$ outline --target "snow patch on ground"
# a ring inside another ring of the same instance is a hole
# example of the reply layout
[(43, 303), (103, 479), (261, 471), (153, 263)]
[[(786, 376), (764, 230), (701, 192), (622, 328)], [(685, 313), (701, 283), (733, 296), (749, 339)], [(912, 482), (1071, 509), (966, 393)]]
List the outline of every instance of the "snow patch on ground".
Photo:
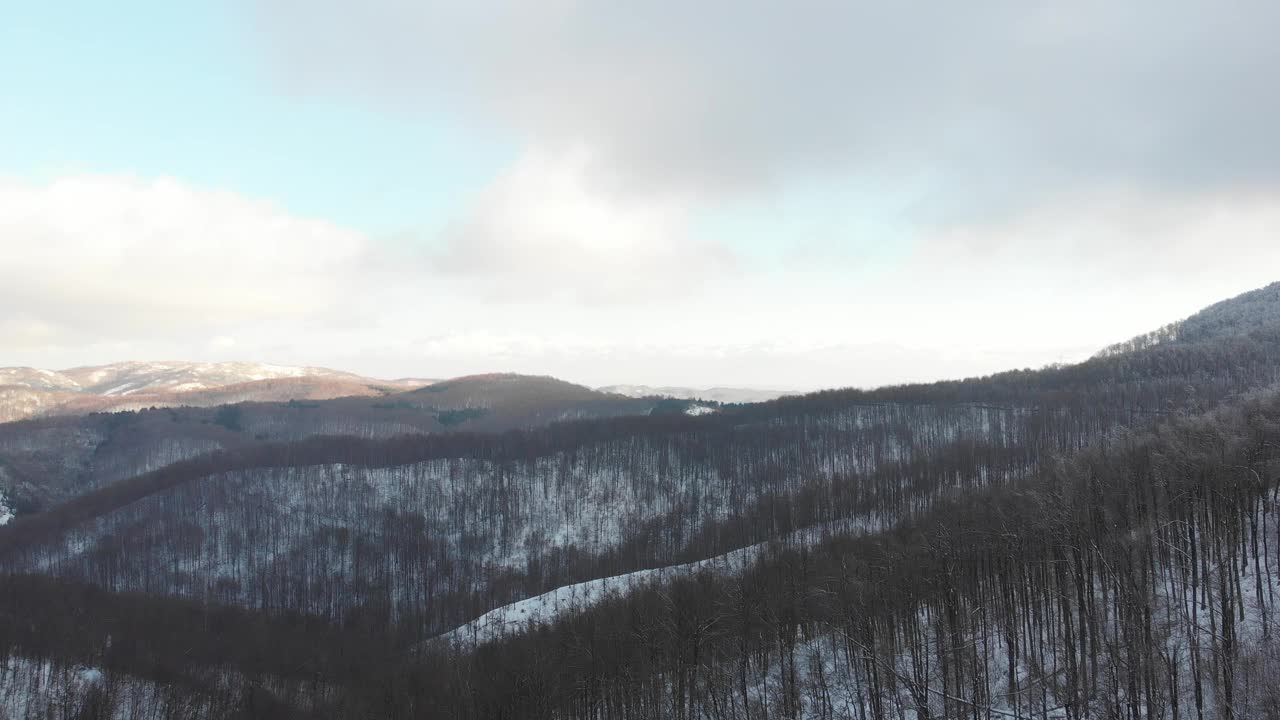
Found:
[(868, 517), (843, 520), (798, 530), (776, 541), (755, 544), (704, 560), (673, 566), (644, 570), (570, 585), (493, 610), (473, 621), (440, 636), (435, 640), (462, 646), (479, 645), (554, 622), (560, 618), (586, 610), (608, 599), (620, 598), (641, 589), (705, 572), (710, 572), (730, 576), (743, 573), (771, 548), (810, 546), (836, 535), (858, 535), (880, 528), (882, 524)]
[[(105, 678), (103, 671), (96, 668), (56, 665), (47, 661), (37, 661), (20, 657), (0, 658), (0, 718), (31, 719), (74, 717), (88, 717), (93, 693), (103, 685)], [(121, 695), (145, 694), (149, 696), (158, 695), (153, 685), (134, 681), (119, 689)], [(118, 711), (92, 717), (105, 717), (111, 720), (133, 720), (136, 716), (122, 707)]]
[(479, 645), (554, 622), (559, 618), (588, 609), (607, 599), (620, 598), (649, 586), (702, 572), (737, 573), (749, 566), (759, 555), (765, 545), (755, 545), (706, 560), (675, 566), (646, 570), (569, 585), (522, 601), (498, 608), (436, 639), (458, 645)]
[(0, 491), (0, 526), (8, 524), (15, 516), (11, 507), (9, 506), (7, 497), (2, 489)]
[(101, 394), (107, 396), (111, 396), (127, 394), (135, 389), (133, 383), (126, 383), (121, 385), (110, 388), (102, 392)]

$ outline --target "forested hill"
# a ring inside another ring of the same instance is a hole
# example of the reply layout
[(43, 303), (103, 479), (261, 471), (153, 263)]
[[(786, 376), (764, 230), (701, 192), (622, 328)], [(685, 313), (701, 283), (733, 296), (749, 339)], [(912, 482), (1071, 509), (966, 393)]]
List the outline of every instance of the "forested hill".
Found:
[[(1109, 352), (1080, 364), (934, 384), (819, 393), (721, 409), (713, 414), (607, 417), (501, 432), (265, 441), (197, 456), (104, 486), (0, 529), (0, 635), (25, 681), (108, 702), (47, 668), (100, 667), (146, 703), (186, 702), (174, 717), (214, 717), (232, 707), (246, 717), (760, 718), (1153, 717), (1177, 702), (1180, 717), (1245, 717), (1264, 702), (1258, 668), (1267, 653), (1280, 535), (1275, 523), (1279, 403), (1268, 389), (1280, 381), (1280, 313), (1262, 314), (1246, 333), (1226, 330)], [(572, 586), (594, 590), (481, 637), (452, 631), (492, 611)], [(84, 608), (57, 622), (70, 633), (58, 644), (26, 630), (70, 601), (82, 597)], [(317, 643), (302, 664), (266, 646), (295, 647), (304, 635)], [(1252, 294), (1215, 308), (1257, 305)], [(148, 628), (142, 617), (169, 619)]]
[(277, 402), (239, 401), (240, 384), (205, 392), (204, 398), (219, 395), (235, 403), (218, 406), (151, 407), (134, 411), (43, 418), (0, 424), (0, 492), (23, 513), (46, 509), (76, 495), (207, 453), (297, 441), (316, 436), (343, 436), (378, 438), (459, 431), (490, 432), (532, 427), (557, 421), (649, 413), (662, 402), (656, 398), (632, 398), (598, 391), (552, 378), (504, 374), (458, 378), (407, 391), (375, 386), (370, 395), (355, 393), (331, 399), (293, 399)]
[(614, 718), (1056, 718), (1275, 718), (1280, 707), (1280, 515), (1280, 397), (1272, 391), (1204, 415), (1174, 419), (1157, 430), (1129, 431), (1016, 482), (948, 499), (884, 532), (831, 538), (819, 544), (779, 549), (743, 573), (702, 573), (606, 600), (535, 632), (513, 635), (472, 652), (430, 654), (402, 686), (407, 709), (446, 708), (449, 717)]
[[(356, 436), (373, 439), (402, 435), (459, 431), (492, 432), (572, 420), (650, 414), (670, 401), (605, 393), (550, 378), (513, 375), (482, 375), (434, 383), (417, 390), (392, 393), (384, 389), (373, 396), (279, 402), (242, 402), (224, 408), (179, 407), (0, 424), (0, 490), (12, 505), (27, 513), (108, 484), (210, 452), (300, 440), (317, 435)], [(861, 405), (895, 404), (914, 405), (974, 404), (1013, 408), (1071, 408), (1077, 422), (1109, 427), (1119, 414), (1150, 415), (1188, 407), (1207, 408), (1217, 400), (1245, 389), (1265, 385), (1277, 378), (1274, 348), (1280, 345), (1280, 287), (1279, 283), (1215, 305), (1173, 327), (1192, 326), (1198, 329), (1176, 342), (1149, 341), (1169, 334), (1163, 330), (1119, 346), (1083, 363), (1032, 370), (1015, 370), (981, 378), (865, 390), (847, 389), (784, 397), (770, 402), (722, 407), (720, 415), (697, 423), (697, 427), (768, 421), (771, 417), (803, 416)], [(570, 434), (598, 437), (616, 432), (607, 422), (597, 427), (576, 425)], [(1230, 323), (1222, 318), (1249, 318)]]
[(1109, 347), (1103, 351), (1102, 355), (1117, 354), (1154, 346), (1181, 343), (1188, 344), (1232, 338), (1253, 337), (1274, 342), (1280, 313), (1280, 281), (1267, 286), (1215, 304), (1183, 320), (1172, 323), (1154, 331)]
[[(880, 402), (950, 402), (1035, 404), (1083, 407), (1094, 403), (1113, 389), (1120, 391), (1120, 397), (1101, 398), (1108, 403), (1130, 403), (1135, 410), (1152, 411), (1182, 407), (1196, 400), (1203, 408), (1240, 389), (1265, 385), (1275, 379), (1274, 350), (1280, 346), (1280, 282), (1213, 305), (1192, 316), (1126, 342), (1113, 345), (1084, 362), (1035, 369), (1012, 370), (981, 378), (889, 387), (871, 391), (841, 390), (820, 393), (834, 404), (851, 401)], [(795, 400), (785, 397), (777, 402), (784, 405)]]

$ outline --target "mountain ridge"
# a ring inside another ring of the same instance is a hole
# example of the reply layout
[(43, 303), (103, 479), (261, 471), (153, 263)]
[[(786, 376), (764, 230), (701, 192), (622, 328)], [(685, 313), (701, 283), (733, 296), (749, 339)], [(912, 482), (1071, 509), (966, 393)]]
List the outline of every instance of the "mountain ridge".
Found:
[[(526, 413), (525, 398), (584, 396), (600, 403), (629, 401), (544, 376), (478, 375), (378, 398), (174, 409), (0, 425), (0, 486), (15, 500), (50, 477), (28, 451), (45, 439), (49, 463), (66, 463), (73, 444), (94, 464), (120, 458), (136, 465), (93, 486), (70, 474), (68, 501), (42, 509), (21, 508), (0, 533), (0, 569), (38, 580), (0, 620), (23, 629), (67, 588), (98, 587), (108, 602), (164, 610), (210, 605), (229, 608), (259, 629), (275, 618), (305, 618), (317, 628), (352, 633), (349, 640), (311, 653), (338, 660), (369, 643), (388, 652), (370, 674), (413, 669), (422, 708), (463, 708), (496, 677), (545, 677), (530, 686), (497, 687), (483, 717), (516, 717), (551, 688), (570, 708), (601, 666), (621, 681), (618, 700), (638, 681), (654, 699), (682, 692), (690, 709), (729, 686), (749, 705), (778, 687), (795, 698), (819, 688), (792, 651), (844, 653), (847, 638), (868, 647), (892, 637), (935, 667), (951, 662), (950, 693), (987, 679), (973, 700), (999, 694), (1036, 717), (1096, 692), (1045, 667), (1069, 667), (1087, 640), (1063, 620), (1102, 634), (1105, 648), (1131, 648), (1152, 616), (1129, 613), (1111, 625), (1094, 589), (1100, 581), (1125, 608), (1146, 602), (1135, 571), (1185, 579), (1184, 554), (1157, 552), (1157, 542), (1199, 542), (1218, 567), (1233, 567), (1249, 525), (1274, 537), (1275, 514), (1259, 513), (1280, 473), (1280, 312), (1264, 301), (1249, 333), (1216, 323), (1203, 338), (1150, 344), (1072, 364), (927, 384), (825, 391), (723, 408), (700, 417), (658, 413), (574, 419), (552, 402)], [(111, 612), (82, 613), (90, 649), (61, 652), (67, 663), (93, 658), (118, 630)], [(858, 673), (850, 692), (885, 702), (923, 702), (876, 683), (876, 665), (833, 658)], [(748, 659), (765, 656), (783, 674), (723, 685), (717, 668), (755, 670)], [(359, 696), (370, 683), (327, 669), (339, 699)], [(1105, 651), (1102, 678), (1141, 655)], [(1234, 580), (1220, 575), (1212, 601), (1235, 602)], [(136, 473), (142, 439), (160, 440), (145, 471)], [(645, 643), (664, 627), (673, 630), (660, 657)], [(1196, 627), (1172, 617), (1185, 655)], [(446, 429), (463, 431), (404, 434), (416, 418)], [(490, 646), (428, 641), (458, 631)], [(185, 452), (173, 452), (174, 431), (191, 431)], [(1048, 619), (1048, 634), (1020, 625), (1028, 617)], [(714, 662), (683, 677), (695, 652)], [(981, 647), (989, 632), (999, 653), (948, 650)], [(1151, 654), (1151, 673), (1178, 667)], [(200, 673), (208, 661), (182, 660), (189, 673)], [(1213, 635), (1196, 639), (1224, 659)], [(938, 702), (929, 717), (959, 717)], [(624, 717), (668, 717), (648, 707)], [(984, 667), (983, 658), (1008, 658), (1008, 666)], [(1076, 717), (1102, 715), (1087, 704)], [(1102, 686), (1097, 703), (1118, 694)], [(1249, 568), (1259, 574), (1256, 544)], [(1185, 672), (1172, 685), (1191, 687)]]
[(323, 367), (282, 365), (248, 362), (128, 361), (104, 365), (75, 367), (57, 371), (26, 367), (0, 368), (0, 423), (38, 416), (136, 410), (151, 407), (206, 406), (245, 401), (319, 400), (350, 396), (371, 396), (412, 389), (435, 381), (411, 379), (384, 380)]

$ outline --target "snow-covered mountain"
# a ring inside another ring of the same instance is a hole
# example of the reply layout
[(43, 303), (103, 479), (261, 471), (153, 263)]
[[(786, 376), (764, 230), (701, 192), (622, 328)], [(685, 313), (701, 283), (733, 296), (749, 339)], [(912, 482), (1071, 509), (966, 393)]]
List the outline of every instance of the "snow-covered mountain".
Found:
[[(291, 400), (321, 400), (353, 396), (376, 396), (436, 385), (431, 400), (436, 405), (445, 386), (435, 379), (419, 378), (378, 379), (329, 368), (245, 362), (208, 362), (160, 361), (152, 362), (127, 362), (53, 370), (24, 367), (0, 367), (0, 423), (32, 417), (128, 410), (172, 406), (206, 406), (242, 402), (283, 402)], [(666, 398), (717, 403), (755, 403), (774, 399), (791, 393), (778, 390), (725, 387), (701, 388), (620, 384), (597, 388), (593, 392), (633, 399)], [(529, 395), (564, 394), (564, 388), (573, 387), (579, 395), (593, 395), (592, 389), (560, 383), (534, 382), (526, 376), (517, 383), (506, 382)], [(508, 391), (495, 385), (504, 375), (468, 377), (468, 388), (480, 387), (490, 394)], [(692, 414), (711, 410), (698, 407)]]
[(0, 369), (0, 387), (8, 386), (21, 387), (45, 391), (66, 391), (77, 392), (82, 390), (80, 384), (70, 377), (60, 372), (26, 367), (6, 367)]
[(200, 362), (168, 361), (160, 362), (125, 362), (55, 371), (25, 367), (0, 368), (0, 423), (34, 416), (122, 410), (179, 405), (203, 406), (246, 401), (316, 400), (357, 395), (375, 395), (430, 385), (432, 380), (408, 379), (385, 381), (333, 369), (240, 362)]
[[(150, 391), (111, 396), (35, 389), (16, 385), (0, 386), (0, 410), (30, 421), (0, 424), (0, 488), (21, 507), (45, 507), (108, 484), (217, 450), (230, 450), (260, 443), (298, 442), (318, 435), (376, 438), (454, 432), (497, 432), (538, 427), (557, 422), (646, 415), (665, 403), (682, 403), (693, 413), (714, 412), (710, 407), (689, 402), (610, 395), (549, 377), (490, 374), (433, 382), (426, 386), (318, 375), (257, 380), (208, 389), (176, 392)], [(669, 407), (667, 413), (679, 412), (685, 408)]]
[(288, 378), (313, 377), (341, 378), (358, 381), (367, 379), (354, 374), (325, 368), (288, 366), (258, 363), (232, 362), (209, 363), (170, 361), (166, 362), (126, 362), (100, 366), (72, 368), (59, 373), (83, 392), (108, 396), (119, 396), (158, 391), (186, 391), (205, 390), (241, 383)]

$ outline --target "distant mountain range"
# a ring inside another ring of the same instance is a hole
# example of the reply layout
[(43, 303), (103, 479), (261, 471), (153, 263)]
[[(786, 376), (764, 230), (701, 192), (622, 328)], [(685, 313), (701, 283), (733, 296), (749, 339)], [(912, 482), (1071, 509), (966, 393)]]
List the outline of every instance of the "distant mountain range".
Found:
[[(380, 379), (328, 368), (241, 362), (125, 362), (55, 371), (26, 367), (0, 367), (0, 423), (35, 417), (135, 410), (157, 407), (206, 407), (245, 402), (319, 401), (347, 397), (378, 397), (438, 385), (441, 380), (424, 378)], [(634, 399), (665, 398), (726, 403), (764, 402), (788, 394), (783, 391), (724, 387), (703, 388), (614, 385), (594, 389), (596, 393)], [(547, 396), (546, 378), (532, 382), (527, 375), (482, 375), (465, 378), (468, 392), (484, 386), (487, 392), (526, 394), (525, 405), (536, 395)], [(567, 384), (581, 400), (591, 388)], [(561, 396), (552, 405), (564, 404)]]
[(164, 362), (127, 362), (54, 371), (24, 367), (0, 368), (0, 422), (40, 416), (142, 409), (152, 407), (185, 406), (205, 407), (240, 402), (258, 401), (319, 400), (353, 396), (377, 396), (430, 385), (435, 380), (423, 379), (381, 380), (333, 369), (236, 362), (211, 363), (168, 361)]
[[(667, 412), (714, 413), (714, 409), (688, 401), (605, 393), (549, 377), (508, 374), (477, 375), (413, 386), (407, 381), (383, 381), (320, 369), (228, 364), (134, 363), (58, 374), (36, 370), (4, 371), (8, 379), (72, 388), (51, 390), (12, 384), (0, 390), (0, 399), (22, 397), (53, 401), (47, 405), (8, 406), (11, 416), (25, 410), (25, 419), (0, 424), (0, 492), (23, 503), (24, 507), (39, 505), (208, 452), (283, 442), (295, 442), (319, 435), (370, 438), (423, 435), (454, 431), (491, 432), (530, 428), (557, 422)], [(104, 388), (118, 394), (91, 394), (91, 390)]]

